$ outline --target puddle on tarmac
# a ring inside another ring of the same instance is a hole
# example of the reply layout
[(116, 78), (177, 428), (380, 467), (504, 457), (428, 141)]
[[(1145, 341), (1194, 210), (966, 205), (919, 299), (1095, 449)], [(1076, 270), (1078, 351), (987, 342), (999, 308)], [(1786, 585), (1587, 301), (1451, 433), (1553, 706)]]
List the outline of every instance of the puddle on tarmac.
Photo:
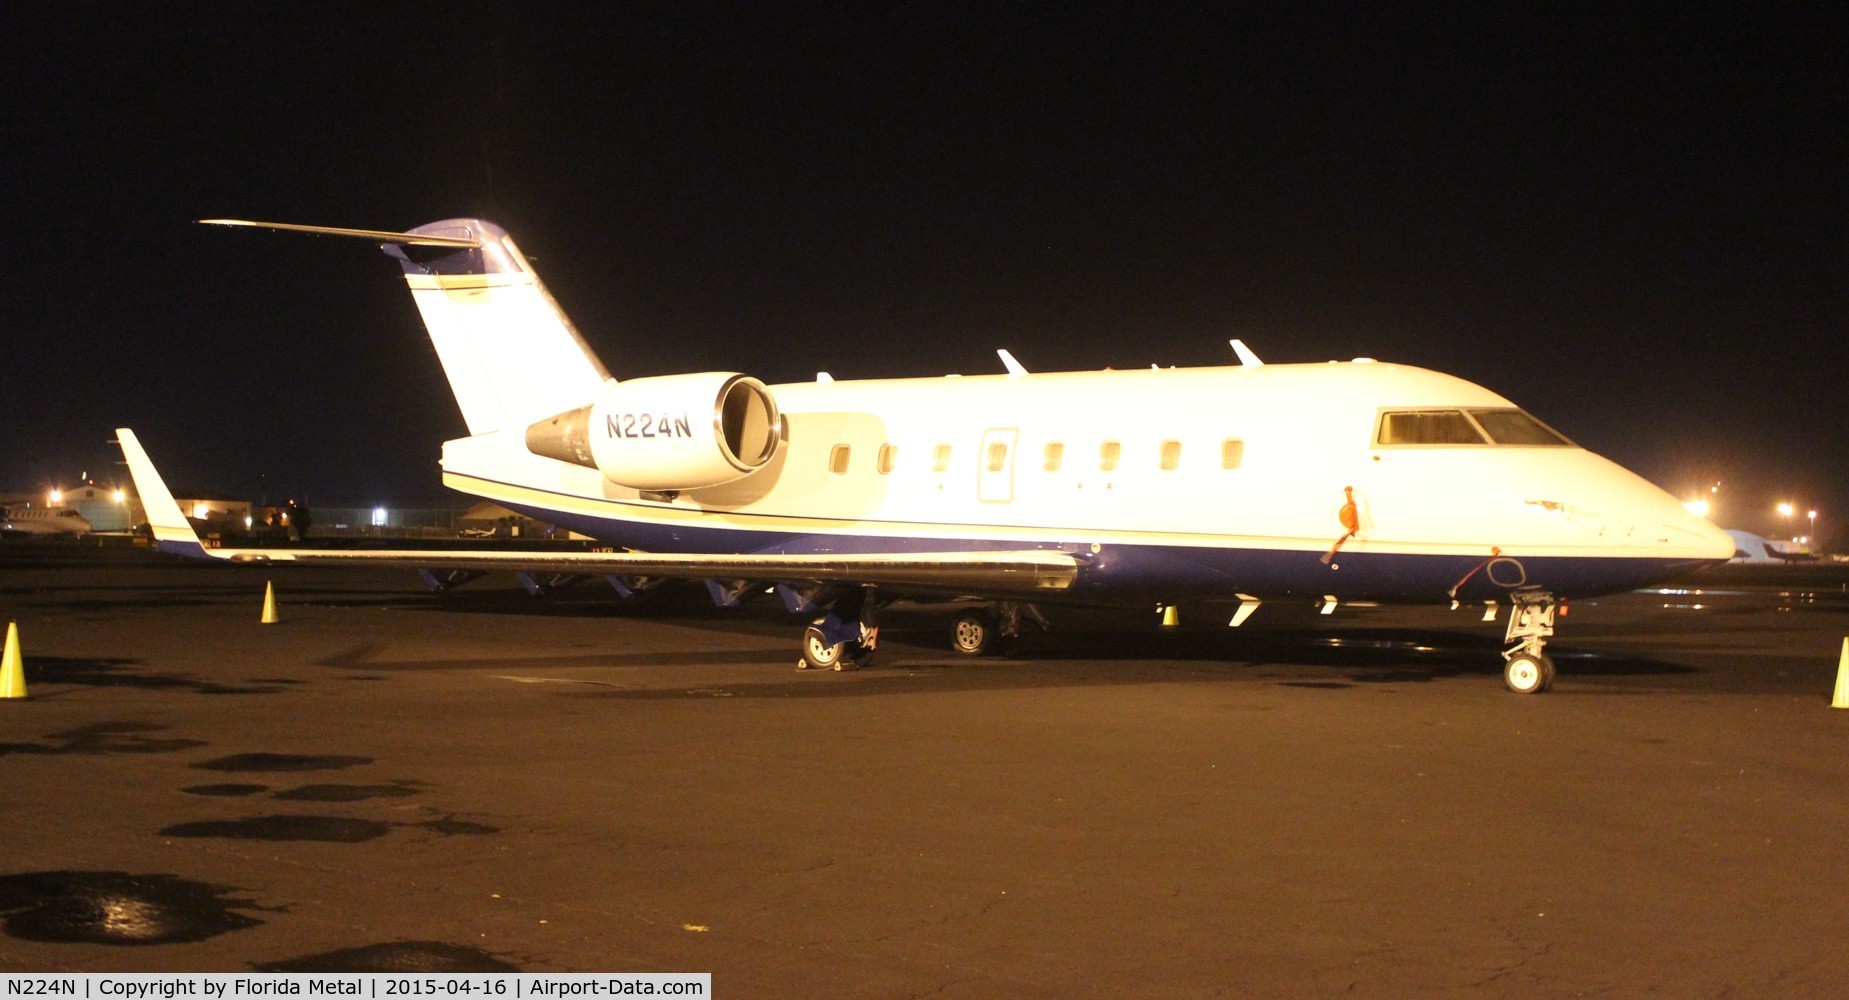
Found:
[(196, 821), (169, 826), (159, 831), (162, 836), (197, 838), (220, 838), (244, 840), (358, 843), (384, 836), (392, 827), (387, 823), (351, 818), (296, 815), (267, 815), (235, 820)]
[(465, 835), (487, 835), (501, 832), (500, 828), (477, 823), (452, 819), (441, 819), (415, 823), (410, 823), (405, 825), (427, 829), (444, 836)]
[(0, 925), (8, 936), (28, 941), (139, 946), (203, 941), (227, 932), (261, 925), (263, 921), (233, 911), (241, 909), (262, 909), (249, 900), (226, 898), (231, 889), (163, 874), (137, 875), (113, 871), (54, 871), (0, 876)]
[(396, 783), (381, 785), (361, 785), (325, 784), (307, 785), (275, 793), (272, 797), (277, 800), (331, 802), (355, 802), (369, 799), (404, 797), (419, 794), (419, 790), (406, 783)]
[(123, 658), (73, 658), (35, 655), (27, 659), (24, 665), (26, 681), (30, 684), (38, 683), (128, 687), (152, 690), (190, 690), (205, 694), (272, 694), (282, 689), (271, 686), (232, 686), (199, 680), (188, 675), (145, 672), (134, 669), (142, 661)]
[(190, 765), (198, 769), (240, 772), (292, 772), (341, 769), (372, 763), (372, 757), (325, 755), (301, 755), (266, 753), (245, 753)]
[(182, 792), (193, 795), (219, 797), (238, 797), (252, 795), (267, 790), (268, 785), (228, 783), (192, 786), (181, 789)]
[(12, 753), (93, 755), (139, 753), (170, 753), (208, 745), (204, 741), (178, 738), (154, 738), (145, 734), (165, 731), (168, 727), (150, 723), (128, 722), (104, 722), (64, 732), (49, 734), (45, 739), (57, 742), (41, 743), (0, 743), (0, 756)]
[(413, 973), (520, 972), (520, 968), (481, 950), (438, 942), (410, 941), (363, 946), (252, 966), (258, 972), (360, 973), (364, 972)]

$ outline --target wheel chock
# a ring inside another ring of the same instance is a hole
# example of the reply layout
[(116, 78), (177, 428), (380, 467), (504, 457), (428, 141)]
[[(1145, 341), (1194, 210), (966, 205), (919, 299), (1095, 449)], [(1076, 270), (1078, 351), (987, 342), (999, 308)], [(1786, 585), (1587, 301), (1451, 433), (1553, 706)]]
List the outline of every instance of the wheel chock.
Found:
[(266, 581), (266, 590), (260, 619), (260, 623), (267, 624), (275, 623), (279, 621), (272, 582)]
[(17, 623), (9, 622), (6, 634), (3, 657), (0, 657), (0, 699), (23, 698), (27, 697), (27, 692), (19, 643)]
[[(1844, 637), (1834, 692), (1831, 705), (1832, 708), (1849, 708), (1849, 637)], [(12, 656), (12, 641), (9, 633), (9, 657)]]

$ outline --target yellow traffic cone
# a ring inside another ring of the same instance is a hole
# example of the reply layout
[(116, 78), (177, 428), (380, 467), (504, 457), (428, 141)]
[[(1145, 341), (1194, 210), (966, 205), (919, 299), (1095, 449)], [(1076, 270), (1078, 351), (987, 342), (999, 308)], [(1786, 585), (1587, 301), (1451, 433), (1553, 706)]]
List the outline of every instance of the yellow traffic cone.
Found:
[[(1849, 637), (1844, 638), (1832, 703), (1832, 708), (1849, 708)], [(9, 652), (12, 648), (9, 637)]]
[(1163, 627), (1177, 627), (1179, 624), (1178, 611), (1175, 605), (1165, 605), (1163, 609), (1162, 621), (1161, 623)]
[(27, 694), (16, 623), (9, 622), (5, 640), (3, 657), (0, 657), (0, 699), (9, 698), (25, 698)]
[(272, 582), (266, 581), (266, 589), (260, 622), (266, 624), (275, 623), (279, 621)]

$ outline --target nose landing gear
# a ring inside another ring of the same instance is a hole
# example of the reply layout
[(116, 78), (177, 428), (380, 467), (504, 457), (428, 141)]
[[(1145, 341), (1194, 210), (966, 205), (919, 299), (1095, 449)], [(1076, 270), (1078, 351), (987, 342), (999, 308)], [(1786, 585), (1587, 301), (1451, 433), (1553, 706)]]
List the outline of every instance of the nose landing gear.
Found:
[(1504, 652), (1505, 662), (1504, 680), (1507, 687), (1517, 694), (1535, 694), (1549, 690), (1555, 678), (1556, 670), (1553, 660), (1545, 654), (1545, 640), (1554, 634), (1554, 620), (1559, 603), (1553, 595), (1540, 592), (1516, 592), (1510, 595), (1514, 605), (1504, 640), (1515, 644)]

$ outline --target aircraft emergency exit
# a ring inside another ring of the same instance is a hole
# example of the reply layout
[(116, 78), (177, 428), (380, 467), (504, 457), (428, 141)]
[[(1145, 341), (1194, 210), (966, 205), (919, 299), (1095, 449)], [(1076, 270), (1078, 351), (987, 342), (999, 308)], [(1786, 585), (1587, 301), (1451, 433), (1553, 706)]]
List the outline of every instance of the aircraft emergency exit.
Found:
[(117, 432), (162, 550), (244, 562), (404, 564), (441, 583), (497, 567), (535, 573), (606, 575), (625, 594), (665, 577), (704, 579), (721, 602), (774, 584), (793, 611), (820, 615), (802, 637), (804, 665), (839, 669), (862, 661), (878, 643), (877, 610), (898, 596), (961, 599), (952, 647), (969, 655), (993, 651), (1054, 604), (1153, 606), (1212, 600), (1238, 601), (1237, 625), (1265, 600), (1479, 603), (1510, 606), (1504, 681), (1517, 693), (1545, 691), (1555, 674), (1544, 647), (1562, 601), (1640, 587), (1733, 555), (1732, 539), (1638, 476), (1577, 446), (1500, 395), (1450, 375), (1392, 363), (1263, 364), (1237, 341), (1234, 367), (1031, 373), (1004, 352), (1007, 374), (855, 381), (819, 374), (815, 382), (771, 385), (739, 372), (615, 379), (559, 308), (510, 236), (490, 222), (458, 218), (397, 232), (216, 220), (208, 222), (354, 237), (377, 243), (400, 265), (462, 412), (468, 435), (442, 445), (444, 485), (620, 548), (620, 552), (486, 552), (204, 548), (177, 508), (133, 432)]

